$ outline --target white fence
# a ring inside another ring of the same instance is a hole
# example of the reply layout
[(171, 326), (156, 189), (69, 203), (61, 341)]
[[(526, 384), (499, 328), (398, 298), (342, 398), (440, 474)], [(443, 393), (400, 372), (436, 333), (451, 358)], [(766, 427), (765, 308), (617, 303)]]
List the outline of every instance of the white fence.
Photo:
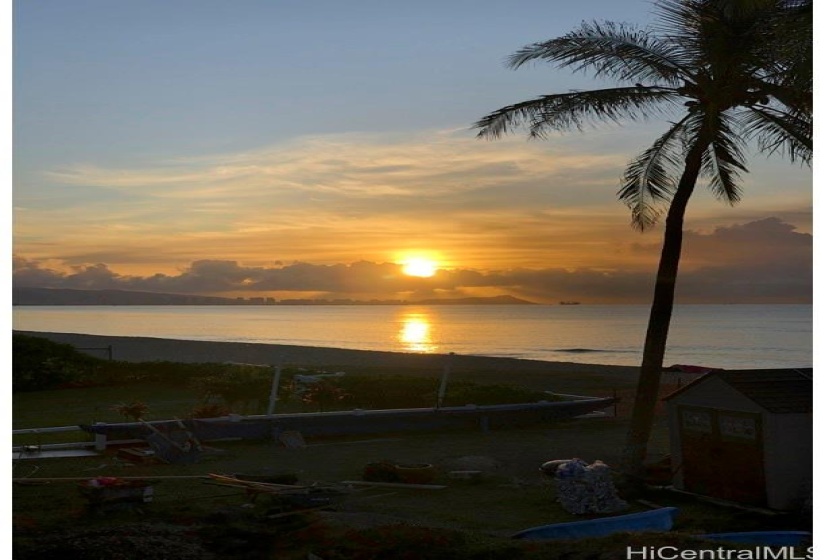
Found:
[[(112, 441), (108, 441), (106, 435), (102, 434), (96, 434), (93, 441), (88, 441), (61, 443), (55, 443), (13, 446), (12, 453), (22, 453), (43, 450), (53, 450), (85, 448), (92, 448), (96, 451), (105, 451), (107, 445), (116, 444), (124, 444), (139, 443), (143, 441), (139, 439)], [(34, 428), (13, 430), (11, 435), (37, 435), (70, 432), (84, 432), (80, 426), (65, 426), (61, 427)]]

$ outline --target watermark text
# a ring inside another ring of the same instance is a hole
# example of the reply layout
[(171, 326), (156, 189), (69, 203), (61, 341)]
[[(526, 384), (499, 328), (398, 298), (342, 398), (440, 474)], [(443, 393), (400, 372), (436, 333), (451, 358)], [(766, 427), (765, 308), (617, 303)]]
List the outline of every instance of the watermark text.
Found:
[(809, 560), (813, 559), (813, 547), (804, 548), (787, 546), (781, 547), (757, 547), (750, 549), (733, 549), (722, 547), (700, 550), (688, 550), (673, 546), (643, 546), (639, 547), (626, 547), (626, 560)]

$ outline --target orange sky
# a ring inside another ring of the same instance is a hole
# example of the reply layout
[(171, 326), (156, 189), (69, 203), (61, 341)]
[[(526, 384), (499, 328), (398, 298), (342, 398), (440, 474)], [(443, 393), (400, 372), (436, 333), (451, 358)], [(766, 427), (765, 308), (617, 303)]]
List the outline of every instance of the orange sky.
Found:
[[(453, 3), (350, 4), (322, 1), (323, 11), (313, 4), (252, 2), (247, 10), (189, 0), (104, 3), (93, 0), (73, 0), (70, 8), (59, 2), (15, 2), (14, 117), (14, 221), (15, 285), (86, 288), (132, 288), (216, 294), (353, 296), (384, 298), (508, 293), (538, 300), (646, 301), (656, 262), (661, 229), (640, 235), (629, 227), (629, 212), (615, 198), (624, 167), (666, 129), (664, 121), (606, 127), (527, 141), (521, 134), (491, 142), (474, 138), (472, 123), (498, 107), (542, 94), (603, 85), (541, 65), (513, 72), (503, 67), (502, 59), (524, 44), (561, 35), (592, 18), (649, 20), (650, 4), (643, 0), (573, 4), (518, 0), (520, 8), (501, 12), (499, 3), (479, 1), (468, 11)], [(699, 188), (690, 205), (686, 224), (694, 243), (687, 244), (682, 269), (690, 299), (803, 300), (810, 297), (811, 170), (753, 153), (743, 180), (743, 201), (732, 209)], [(433, 259), (442, 272), (429, 279), (397, 280), (397, 264), (414, 253)], [(754, 281), (745, 291), (732, 281), (726, 294), (703, 284), (702, 277), (727, 282), (739, 272)]]
[[(637, 233), (630, 228), (628, 210), (615, 200), (616, 184), (629, 154), (621, 145), (605, 153), (605, 147), (622, 139), (624, 132), (607, 132), (551, 143), (527, 142), (517, 137), (497, 142), (479, 141), (460, 131), (433, 132), (404, 138), (355, 134), (312, 138), (255, 152), (158, 162), (141, 169), (80, 166), (47, 172), (66, 194), (97, 189), (100, 198), (85, 196), (81, 204), (33, 210), (20, 206), (15, 213), (15, 253), (54, 265), (105, 263), (123, 274), (173, 273), (196, 259), (233, 259), (250, 266), (297, 261), (325, 264), (357, 261), (396, 262), (408, 253), (429, 252), (446, 268), (584, 267), (632, 269), (649, 266), (657, 254), (632, 251), (636, 244), (655, 245), (661, 232)], [(716, 226), (773, 216), (786, 217), (802, 231), (809, 231), (807, 172), (789, 168), (786, 178), (793, 188), (778, 204), (764, 177), (746, 176), (744, 202), (732, 209), (698, 192), (689, 213), (688, 227), (705, 232)], [(643, 141), (642, 132), (628, 136), (635, 144)]]

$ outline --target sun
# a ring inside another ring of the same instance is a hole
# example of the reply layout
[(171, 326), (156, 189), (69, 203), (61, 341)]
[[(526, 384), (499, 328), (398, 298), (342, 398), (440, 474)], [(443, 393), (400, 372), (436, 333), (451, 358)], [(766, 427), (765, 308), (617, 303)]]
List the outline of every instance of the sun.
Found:
[(411, 257), (413, 258), (408, 258), (401, 262), (403, 266), (402, 270), (404, 274), (409, 276), (424, 277), (431, 277), (436, 274), (438, 267), (436, 262), (426, 258), (418, 257)]

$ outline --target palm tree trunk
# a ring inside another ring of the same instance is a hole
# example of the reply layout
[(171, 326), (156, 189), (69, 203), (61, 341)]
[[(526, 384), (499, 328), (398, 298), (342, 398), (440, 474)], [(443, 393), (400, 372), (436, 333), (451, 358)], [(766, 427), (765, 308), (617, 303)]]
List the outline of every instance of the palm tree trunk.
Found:
[(691, 149), (687, 156), (684, 170), (669, 208), (665, 226), (664, 237), (654, 291), (633, 409), (622, 460), (622, 471), (632, 481), (641, 482), (644, 471), (644, 462), (655, 417), (655, 410), (659, 394), (660, 380), (674, 300), (675, 288), (682, 246), (684, 217), (687, 205), (695, 187), (701, 168), (701, 156), (709, 143), (698, 141)]

